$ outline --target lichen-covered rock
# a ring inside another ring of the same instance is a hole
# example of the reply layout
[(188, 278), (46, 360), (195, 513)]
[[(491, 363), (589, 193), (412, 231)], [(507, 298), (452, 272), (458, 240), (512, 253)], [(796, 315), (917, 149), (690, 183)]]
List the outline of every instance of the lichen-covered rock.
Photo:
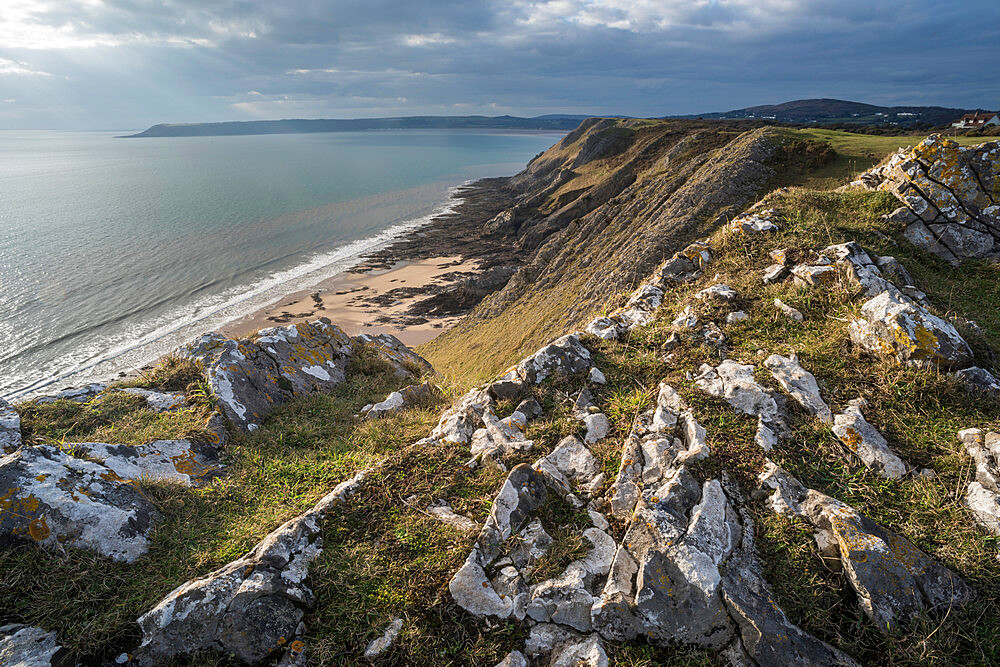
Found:
[(432, 432), (431, 437), (440, 440), (457, 444), (466, 444), (482, 423), (483, 417), (487, 410), (492, 411), (494, 401), (488, 388), (474, 388), (468, 392), (451, 407), (444, 411), (438, 423)]
[(522, 430), (527, 422), (527, 416), (517, 411), (508, 417), (501, 419), (497, 417), (491, 408), (487, 407), (483, 410), (482, 421), (483, 427), (474, 431), (471, 438), (470, 446), (472, 454), (476, 456), (486, 456), (496, 459), (515, 451), (530, 449), (534, 443), (527, 439)]
[(40, 628), (19, 624), (9, 624), (0, 627), (0, 664), (9, 667), (50, 667), (63, 664), (62, 658), (66, 653), (59, 644), (55, 632), (48, 632)]
[(574, 436), (567, 436), (560, 441), (551, 453), (535, 462), (534, 468), (546, 474), (548, 484), (561, 491), (563, 495), (572, 492), (572, 485), (580, 485), (591, 481), (600, 471), (600, 465), (597, 459), (581, 441)]
[(952, 324), (932, 314), (902, 294), (886, 291), (864, 303), (861, 308), (862, 317), (852, 320), (849, 326), (850, 339), (857, 345), (873, 353), (894, 358), (900, 363), (926, 367), (939, 367), (947, 369), (961, 368), (970, 365), (973, 360), (971, 349)]
[(890, 219), (906, 226), (905, 235), (908, 240), (949, 261), (956, 263), (964, 259), (994, 256), (1000, 252), (1000, 142), (994, 141), (966, 148), (935, 133), (914, 147), (901, 149), (885, 162), (862, 175), (853, 185), (892, 192), (907, 209), (891, 214)]
[(2, 398), (0, 398), (0, 454), (8, 454), (14, 451), (20, 447), (22, 442), (19, 413), (8, 403)]
[(700, 367), (699, 374), (694, 379), (696, 385), (708, 394), (725, 399), (731, 406), (741, 413), (758, 417), (758, 424), (755, 443), (767, 452), (777, 443), (777, 434), (783, 430), (783, 424), (775, 397), (754, 379), (754, 366), (741, 364), (732, 360), (726, 360), (714, 368), (705, 363)]
[(608, 581), (593, 611), (593, 628), (607, 638), (622, 641), (642, 635), (653, 644), (681, 643), (721, 647), (730, 640), (735, 629), (722, 603), (719, 567), (739, 543), (741, 531), (738, 515), (728, 500), (718, 480), (711, 480), (700, 487), (682, 467), (660, 489), (644, 491), (633, 520), (615, 556)]
[(331, 508), (346, 500), (364, 478), (363, 472), (339, 485), (307, 512), (284, 523), (267, 536), (247, 554), (204, 577), (187, 582), (173, 591), (137, 621), (142, 631), (142, 643), (132, 654), (132, 663), (140, 665), (159, 665), (179, 657), (202, 651), (213, 651), (233, 656), (241, 662), (253, 664), (287, 651), (302, 652), (301, 621), (314, 596), (305, 583), (310, 564), (322, 551), (321, 522)]
[(70, 446), (72, 455), (99, 461), (121, 480), (139, 480), (144, 479), (173, 482), (188, 486), (200, 484), (220, 474), (223, 469), (215, 447), (186, 439), (160, 440), (138, 446), (97, 443), (75, 443)]
[(828, 265), (811, 265), (801, 264), (791, 268), (794, 284), (801, 286), (830, 286), (836, 282), (839, 274), (835, 267)]
[(925, 554), (903, 537), (880, 526), (844, 503), (804, 486), (772, 463), (761, 477), (762, 485), (775, 490), (769, 504), (779, 512), (804, 519), (812, 524), (820, 554), (830, 563), (838, 563), (857, 594), (863, 610), (880, 630), (887, 631), (925, 612), (942, 612), (969, 602), (976, 596), (974, 590), (958, 576)]
[(832, 431), (850, 452), (857, 456), (865, 466), (873, 470), (878, 474), (889, 479), (899, 479), (909, 471), (909, 466), (893, 452), (882, 434), (865, 420), (858, 406), (849, 406), (844, 412), (835, 416)]
[(740, 632), (739, 647), (752, 661), (746, 663), (758, 665), (795, 665), (821, 667), (833, 666), (856, 667), (857, 663), (847, 655), (805, 632), (790, 622), (782, 609), (775, 604), (773, 592), (763, 577), (763, 569), (753, 543), (753, 528), (747, 513), (741, 512), (744, 525), (742, 542), (724, 566), (721, 584), (722, 595), (730, 616), (737, 624)]
[(772, 284), (780, 282), (786, 278), (789, 274), (788, 268), (782, 264), (774, 264), (767, 267), (762, 275), (762, 282), (765, 284)]
[(433, 372), (433, 367), (428, 361), (416, 353), (394, 336), (386, 333), (379, 334), (360, 334), (354, 338), (355, 342), (362, 344), (392, 366), (397, 376), (401, 378), (419, 377), (424, 374)]
[(186, 403), (186, 399), (183, 392), (164, 392), (138, 388), (126, 388), (119, 390), (123, 393), (134, 395), (141, 397), (146, 401), (148, 408), (156, 412), (167, 412), (183, 409)]
[(580, 342), (579, 335), (574, 333), (562, 337), (550, 344), (545, 346), (529, 357), (521, 361), (516, 367), (516, 374), (523, 381), (530, 384), (538, 384), (550, 376), (564, 377), (587, 373), (592, 366), (591, 355), (588, 349)]
[(776, 224), (777, 218), (777, 211), (773, 209), (763, 209), (758, 211), (746, 213), (732, 220), (728, 225), (731, 230), (745, 234), (758, 234), (763, 232), (776, 231), (780, 228)]
[(208, 380), (224, 414), (235, 426), (243, 430), (256, 430), (265, 416), (286, 400), (315, 392), (327, 392), (343, 381), (352, 347), (350, 337), (324, 317), (314, 322), (265, 329), (245, 339), (231, 340), (215, 333), (207, 334), (177, 351), (178, 356), (196, 361), (204, 366)]
[(24, 447), (0, 459), (0, 541), (29, 540), (44, 546), (67, 545), (92, 551), (118, 561), (133, 562), (148, 550), (148, 535), (159, 515), (151, 503), (132, 485), (127, 483), (112, 470), (104, 465), (69, 455), (52, 446)]
[(824, 423), (829, 424), (833, 419), (831, 410), (821, 396), (817, 382), (814, 376), (803, 368), (799, 362), (797, 355), (786, 357), (775, 354), (767, 358), (764, 363), (772, 375), (793, 398), (804, 408)]

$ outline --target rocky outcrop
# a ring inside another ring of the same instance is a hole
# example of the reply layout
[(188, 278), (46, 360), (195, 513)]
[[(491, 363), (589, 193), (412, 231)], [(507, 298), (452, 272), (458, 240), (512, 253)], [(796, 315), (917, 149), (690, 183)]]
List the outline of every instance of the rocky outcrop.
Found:
[(975, 427), (959, 432), (959, 437), (976, 466), (975, 480), (968, 483), (964, 503), (972, 513), (976, 521), (982, 528), (995, 535), (1000, 535), (1000, 433), (983, 431)]
[(9, 624), (0, 627), (0, 665), (5, 665), (9, 667), (48, 667), (61, 664), (64, 652), (58, 641), (55, 632), (47, 632), (40, 628), (19, 624)]
[(97, 443), (75, 443), (70, 446), (72, 455), (100, 462), (104, 467), (108, 468), (117, 480), (144, 480), (173, 482), (188, 486), (198, 485), (222, 473), (223, 467), (213, 446), (186, 439), (172, 440), (159, 440), (139, 446)]
[(864, 173), (850, 185), (892, 192), (904, 205), (889, 216), (889, 220), (905, 227), (905, 237), (915, 244), (953, 263), (972, 258), (980, 258), (1000, 255), (1000, 142), (993, 141), (970, 147), (964, 147), (939, 135), (932, 135), (914, 147), (901, 149), (882, 164)]
[(737, 412), (758, 417), (758, 424), (755, 443), (767, 452), (777, 444), (778, 435), (784, 428), (778, 404), (773, 395), (754, 379), (754, 366), (741, 364), (732, 360), (726, 360), (714, 368), (706, 364), (702, 365), (694, 379), (696, 385), (710, 395), (725, 399)]
[(782, 386), (806, 411), (815, 416), (823, 423), (830, 424), (833, 420), (832, 412), (827, 404), (820, 395), (819, 388), (815, 377), (801, 366), (796, 355), (788, 357), (775, 354), (767, 358), (764, 363), (773, 376)]
[(213, 332), (178, 350), (177, 356), (195, 361), (203, 366), (219, 406), (226, 418), (239, 429), (251, 431), (259, 427), (263, 418), (284, 401), (318, 391), (329, 391), (343, 380), (352, 347), (350, 338), (324, 317), (314, 322), (264, 329), (247, 339), (231, 340)]
[(864, 465), (884, 477), (891, 479), (899, 479), (909, 471), (910, 467), (891, 450), (885, 437), (866, 420), (861, 411), (862, 401), (857, 401), (854, 405), (850, 405), (841, 413), (835, 416), (832, 431), (849, 451), (860, 459)]
[(381, 334), (360, 334), (354, 339), (357, 343), (365, 346), (393, 368), (397, 376), (403, 379), (420, 376), (434, 371), (431, 364), (422, 357), (414, 352), (398, 339), (390, 334), (383, 333)]
[(132, 664), (153, 666), (200, 651), (213, 651), (233, 656), (242, 663), (253, 664), (281, 654), (286, 661), (297, 658), (305, 648), (300, 638), (304, 632), (303, 617), (315, 598), (306, 583), (310, 564), (322, 551), (321, 523), (327, 512), (354, 492), (366, 473), (361, 473), (339, 485), (307, 512), (281, 525), (261, 541), (251, 552), (204, 577), (187, 582), (173, 591), (137, 621), (142, 631), (142, 643), (129, 657)]
[(820, 553), (828, 562), (842, 568), (864, 611), (879, 630), (887, 631), (926, 612), (943, 612), (971, 601), (976, 593), (962, 579), (918, 549), (903, 537), (880, 526), (844, 503), (812, 489), (808, 489), (772, 462), (761, 476), (762, 486), (774, 490), (768, 503), (779, 513), (800, 518), (812, 524)]
[(118, 561), (133, 562), (148, 550), (150, 530), (160, 515), (134, 485), (128, 483), (110, 468), (92, 461), (71, 456), (53, 446), (23, 447), (0, 460), (0, 541), (29, 540), (46, 547), (58, 548), (64, 545), (90, 550)]
[(8, 403), (4, 399), (0, 398), (0, 454), (8, 454), (14, 451), (20, 447), (22, 442), (21, 431), (21, 425), (19, 413)]

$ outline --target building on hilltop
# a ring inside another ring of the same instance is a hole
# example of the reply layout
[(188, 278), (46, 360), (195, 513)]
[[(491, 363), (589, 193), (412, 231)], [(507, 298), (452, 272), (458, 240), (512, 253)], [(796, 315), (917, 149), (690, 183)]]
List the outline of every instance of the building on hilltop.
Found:
[(993, 112), (982, 112), (978, 111), (974, 113), (966, 114), (960, 119), (951, 125), (955, 128), (969, 129), (980, 128), (993, 125), (1000, 125), (1000, 115)]

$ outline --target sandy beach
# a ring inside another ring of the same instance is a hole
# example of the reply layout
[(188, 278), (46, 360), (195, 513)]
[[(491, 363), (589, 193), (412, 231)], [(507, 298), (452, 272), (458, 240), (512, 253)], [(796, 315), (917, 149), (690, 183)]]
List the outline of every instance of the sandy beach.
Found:
[(256, 312), (223, 325), (218, 331), (229, 337), (241, 337), (263, 328), (313, 320), (325, 316), (350, 335), (362, 333), (391, 333), (411, 347), (431, 340), (457, 322), (460, 317), (409, 317), (405, 314), (413, 304), (424, 298), (434, 287), (452, 282), (457, 273), (470, 274), (478, 269), (479, 262), (465, 261), (458, 255), (395, 262), (390, 268), (338, 274), (316, 285), (313, 289), (289, 294)]

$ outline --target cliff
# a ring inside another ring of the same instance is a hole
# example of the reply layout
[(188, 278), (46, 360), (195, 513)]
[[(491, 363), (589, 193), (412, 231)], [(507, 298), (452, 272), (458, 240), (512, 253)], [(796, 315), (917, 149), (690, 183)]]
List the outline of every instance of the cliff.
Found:
[[(141, 378), (0, 408), (0, 659), (34, 664), (485, 664), (485, 665), (734, 664), (992, 664), (1000, 661), (1000, 294), (994, 253), (949, 254), (912, 240), (913, 217), (935, 211), (924, 226), (988, 227), (1000, 171), (996, 144), (963, 147), (935, 136), (877, 163), (895, 148), (832, 135), (840, 153), (818, 141), (818, 134), (682, 122), (589, 120), (517, 175), (494, 183), (509, 206), (483, 221), (483, 232), (524, 259), (507, 284), (483, 300), (460, 325), (420, 352), (436, 367), (388, 336), (351, 338), (327, 321), (268, 329), (240, 341), (206, 334)], [(837, 172), (852, 151), (883, 151), (856, 173)], [(963, 203), (961, 214), (939, 217), (949, 194)]]

